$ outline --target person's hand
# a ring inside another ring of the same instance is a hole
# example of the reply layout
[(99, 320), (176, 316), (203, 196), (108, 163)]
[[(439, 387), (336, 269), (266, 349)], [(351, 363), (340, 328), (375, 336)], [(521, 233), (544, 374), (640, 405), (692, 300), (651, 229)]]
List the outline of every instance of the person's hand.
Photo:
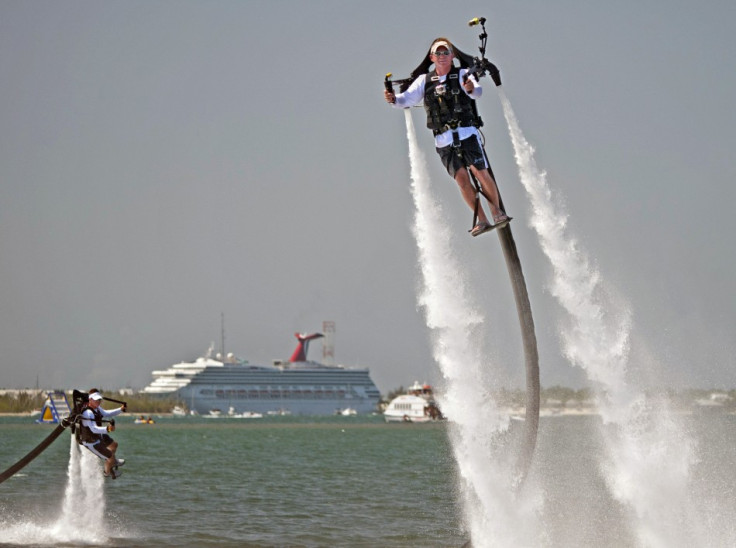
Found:
[(111, 423), (107, 425), (107, 432), (114, 432), (115, 430), (115, 425)]
[(127, 410), (127, 403), (123, 403), (121, 407), (122, 412), (126, 412)]
[(464, 81), (463, 85), (467, 93), (472, 93), (475, 87), (473, 82), (470, 78), (466, 78)]
[(396, 97), (394, 93), (387, 90), (384, 90), (384, 95), (385, 99), (388, 103), (393, 104), (396, 102)]

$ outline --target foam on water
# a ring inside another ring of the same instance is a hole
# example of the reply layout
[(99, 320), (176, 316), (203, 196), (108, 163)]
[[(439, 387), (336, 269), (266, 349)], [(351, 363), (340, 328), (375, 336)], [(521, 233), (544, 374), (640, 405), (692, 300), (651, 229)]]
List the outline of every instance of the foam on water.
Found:
[(411, 171), (411, 189), (415, 207), (414, 232), (418, 248), (422, 279), (418, 300), (425, 313), (427, 326), (431, 329), (433, 340), (433, 354), (446, 381), (440, 402), (443, 413), (449, 417), (451, 424), (450, 433), (454, 455), (458, 467), (466, 522), (474, 547), (535, 545), (535, 504), (524, 504), (513, 489), (513, 465), (492, 455), (495, 440), (509, 428), (509, 418), (500, 413), (481, 380), (486, 376), (480, 364), (488, 364), (478, 344), (484, 317), (471, 303), (463, 270), (452, 253), (449, 230), (444, 221), (440, 205), (432, 195), (424, 157), (418, 145), (411, 115), (408, 108), (405, 112)]

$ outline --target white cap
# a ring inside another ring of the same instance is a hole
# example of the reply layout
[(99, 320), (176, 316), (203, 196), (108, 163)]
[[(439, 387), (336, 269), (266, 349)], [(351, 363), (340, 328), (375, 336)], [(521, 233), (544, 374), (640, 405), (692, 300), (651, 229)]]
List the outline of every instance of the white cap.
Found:
[(431, 48), (431, 54), (435, 54), (435, 53), (440, 47), (444, 47), (450, 51), (451, 52), (453, 51), (451, 46), (448, 42), (444, 40), (441, 40), (434, 43)]
[(103, 400), (103, 396), (98, 392), (95, 392), (91, 394), (90, 393), (89, 398), (91, 400), (99, 401)]

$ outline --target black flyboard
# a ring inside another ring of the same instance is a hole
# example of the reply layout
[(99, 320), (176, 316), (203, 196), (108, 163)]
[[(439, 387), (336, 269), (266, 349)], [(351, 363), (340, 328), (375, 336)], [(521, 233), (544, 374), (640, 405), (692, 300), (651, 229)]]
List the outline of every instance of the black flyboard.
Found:
[(504, 227), (508, 225), (513, 218), (508, 216), (508, 219), (499, 223), (494, 224), (487, 227), (482, 231), (472, 235), (472, 228), (470, 231), (472, 236), (476, 237), (499, 228), (499, 229)]

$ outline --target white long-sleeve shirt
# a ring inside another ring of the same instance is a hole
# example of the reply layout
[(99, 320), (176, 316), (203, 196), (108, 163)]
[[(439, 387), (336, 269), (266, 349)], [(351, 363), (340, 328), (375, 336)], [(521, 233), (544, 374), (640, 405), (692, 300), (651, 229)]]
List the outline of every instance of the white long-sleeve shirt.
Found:
[[(91, 408), (83, 410), (82, 417), (82, 425), (90, 429), (93, 433), (101, 435), (107, 433), (107, 425), (98, 426), (95, 421), (95, 415)], [(104, 418), (113, 417), (119, 415), (122, 411), (122, 407), (112, 410), (106, 410), (101, 407), (97, 409)]]
[[(391, 105), (396, 108), (407, 108), (423, 104), (425, 91), (426, 73), (416, 78), (405, 92), (396, 94), (396, 102)], [(451, 145), (453, 142), (452, 130), (448, 130), (435, 136), (435, 147), (440, 148)], [(474, 90), (469, 94), (461, 84), (462, 91), (474, 100), (482, 96), (482, 87), (474, 75), (470, 74), (469, 79), (474, 83)], [(463, 140), (473, 135), (478, 135), (477, 127), (457, 127), (459, 139)], [(469, 69), (461, 68), (459, 72), (459, 81), (463, 82), (464, 77)], [(440, 76), (440, 82), (445, 82), (446, 76)]]

